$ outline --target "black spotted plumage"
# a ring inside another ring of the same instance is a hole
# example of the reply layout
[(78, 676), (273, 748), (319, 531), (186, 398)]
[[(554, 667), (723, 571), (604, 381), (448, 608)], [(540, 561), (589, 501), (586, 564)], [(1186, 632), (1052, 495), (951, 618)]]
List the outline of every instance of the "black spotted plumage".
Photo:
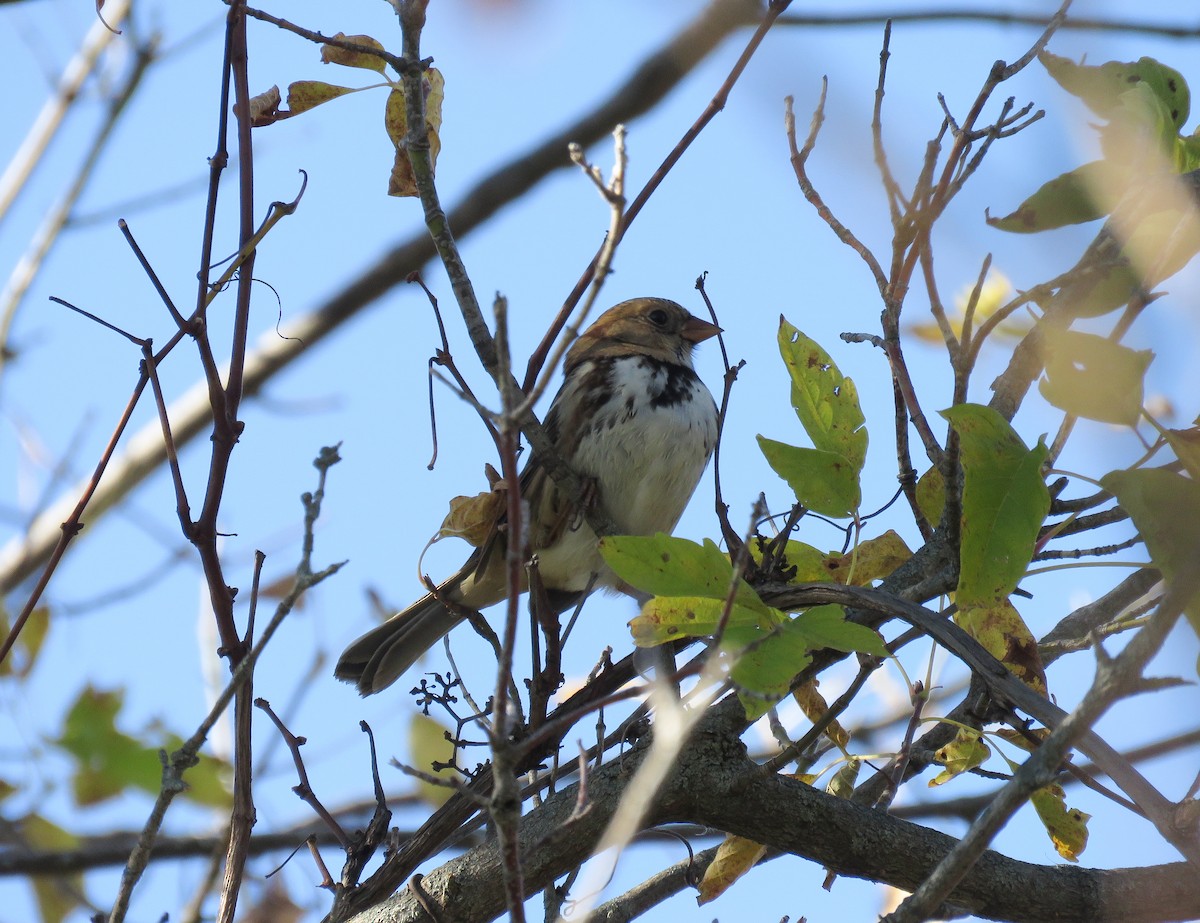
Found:
[[(673, 529), (704, 470), (715, 444), (717, 411), (711, 395), (690, 365), (694, 345), (720, 332), (716, 326), (693, 317), (678, 304), (664, 299), (642, 298), (622, 303), (606, 312), (574, 342), (564, 361), (564, 380), (545, 417), (546, 429), (561, 455), (588, 486), (588, 502), (599, 504), (620, 533), (646, 535)], [(504, 544), (507, 532), (498, 521), (490, 539), (473, 553), (459, 571), (427, 595), (351, 644), (340, 658), (334, 675), (357, 685), (363, 695), (374, 693), (395, 681), (427, 649), (463, 619), (461, 608), (482, 609), (507, 596)], [(600, 556), (595, 535), (571, 499), (561, 493), (534, 456), (521, 474), (520, 487), (528, 518), (522, 531), (554, 608), (565, 607), (596, 586), (614, 587), (617, 581)]]

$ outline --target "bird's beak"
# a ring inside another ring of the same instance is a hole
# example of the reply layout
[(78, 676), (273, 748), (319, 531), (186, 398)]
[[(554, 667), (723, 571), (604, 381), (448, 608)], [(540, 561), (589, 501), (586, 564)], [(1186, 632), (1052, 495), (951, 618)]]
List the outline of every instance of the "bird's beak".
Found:
[(700, 343), (724, 331), (719, 326), (691, 315), (682, 327), (681, 336), (686, 340), (692, 343)]

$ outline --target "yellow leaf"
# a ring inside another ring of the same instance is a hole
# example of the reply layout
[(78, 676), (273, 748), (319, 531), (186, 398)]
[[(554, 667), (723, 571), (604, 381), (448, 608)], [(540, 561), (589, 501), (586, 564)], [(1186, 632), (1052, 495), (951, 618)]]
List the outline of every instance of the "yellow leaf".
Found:
[(1044, 740), (1050, 733), (1048, 729), (1044, 728), (1029, 729), (1025, 734), (1019, 732), (1011, 728), (1000, 728), (993, 732), (998, 737), (1027, 752), (1033, 752), (1039, 744), (1029, 740), (1026, 735), (1031, 734), (1040, 741)]
[(1075, 863), (1086, 847), (1088, 839), (1087, 823), (1091, 816), (1065, 804), (1065, 795), (1061, 786), (1055, 783), (1038, 790), (1031, 795), (1031, 800), (1057, 851), (1065, 859)]
[(1007, 599), (993, 605), (967, 608), (954, 613), (955, 622), (965, 630), (1019, 678), (1041, 695), (1048, 695), (1044, 669), (1035, 639), (1015, 608)]
[(291, 83), (288, 88), (288, 104), (290, 115), (296, 115), (343, 95), (354, 92), (352, 88), (329, 84), (321, 81), (304, 80)]
[[(975, 323), (988, 318), (1007, 302), (1013, 293), (1010, 281), (1003, 273), (994, 270), (989, 273), (980, 289), (980, 293), (975, 306)], [(954, 300), (955, 311), (960, 317), (964, 317), (974, 289), (973, 284), (960, 289), (956, 294)]]
[(738, 879), (757, 863), (766, 852), (766, 847), (743, 837), (727, 835), (707, 869), (698, 887), (699, 891), (698, 903), (702, 905), (709, 902), (722, 894)]
[[(424, 772), (451, 780), (455, 778), (454, 771), (443, 764), (448, 763), (454, 758), (455, 750), (454, 744), (448, 738), (450, 731), (433, 718), (418, 712), (412, 716), (409, 731), (410, 754), (414, 767)], [(440, 785), (418, 778), (417, 786), (420, 797), (434, 806), (440, 806), (454, 794), (452, 787)]]
[(935, 760), (947, 768), (928, 783), (930, 787), (941, 785), (958, 775), (982, 764), (990, 755), (990, 750), (978, 732), (968, 728), (960, 728), (954, 740), (936, 751)]
[[(34, 875), (31, 880), (43, 923), (60, 923), (75, 909), (81, 905), (84, 892), (83, 873), (74, 872), (63, 875), (48, 876)], [(22, 818), (19, 826), (25, 840), (31, 847), (48, 851), (76, 848), (79, 838), (35, 813)]]
[[(367, 53), (353, 51), (325, 43), (321, 50), (321, 59), (323, 63), (333, 63), (345, 66), (368, 69), (383, 73), (386, 63), (381, 57)], [(384, 46), (370, 35), (349, 35), (339, 32), (333, 38), (384, 51)]]
[[(973, 316), (973, 328), (977, 328), (985, 320), (1006, 304), (1012, 296), (1011, 283), (1005, 275), (998, 271), (991, 271), (985, 280), (975, 305)], [(962, 288), (955, 294), (953, 308), (947, 312), (947, 321), (955, 337), (961, 338), (967, 309), (974, 287), (973, 283)], [(1016, 340), (1024, 336), (1032, 326), (1032, 321), (1026, 314), (1006, 319), (997, 325), (991, 334)], [(907, 332), (921, 340), (938, 345), (945, 343), (945, 337), (940, 326), (932, 320), (921, 320), (907, 324)]]
[(912, 553), (903, 540), (893, 529), (881, 535), (862, 542), (848, 554), (827, 556), (824, 563), (828, 579), (838, 583), (859, 586), (865, 586), (877, 579), (882, 579), (890, 575), (898, 566), (911, 557)]
[[(407, 150), (407, 126), (406, 99), (403, 89), (397, 87), (390, 93), (385, 109), (385, 128), (395, 147), (395, 155), (387, 194), (399, 197), (414, 197), (418, 195), (416, 180)], [(422, 85), (425, 96), (425, 118), (430, 150), (430, 167), (435, 169), (441, 145), (439, 132), (442, 121), (442, 105), (444, 98), (444, 76), (435, 68), (429, 68), (423, 77)]]
[[(804, 713), (814, 724), (823, 718), (828, 711), (828, 705), (818, 690), (818, 681), (814, 679), (806, 682), (792, 692), (793, 697)], [(844, 752), (850, 740), (850, 734), (835, 718), (827, 726), (824, 732), (826, 737)]]
[[(715, 633), (725, 605), (723, 601), (698, 597), (655, 597), (644, 605), (639, 615), (629, 622), (632, 637), (637, 647), (652, 647), (684, 637), (704, 637)], [(734, 603), (727, 625), (729, 629), (750, 627), (771, 628), (771, 622), (765, 622), (762, 614), (746, 606)]]

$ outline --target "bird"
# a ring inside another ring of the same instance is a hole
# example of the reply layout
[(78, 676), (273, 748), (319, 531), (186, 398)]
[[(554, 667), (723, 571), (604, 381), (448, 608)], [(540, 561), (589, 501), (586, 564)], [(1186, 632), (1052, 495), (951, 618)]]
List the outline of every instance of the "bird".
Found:
[[(696, 345), (722, 332), (719, 326), (694, 316), (678, 303), (662, 298), (640, 296), (608, 309), (572, 343), (563, 363), (563, 381), (546, 414), (544, 428), (555, 447), (588, 488), (583, 493), (607, 514), (617, 534), (649, 535), (674, 529), (699, 481), (717, 442), (718, 414), (713, 397), (694, 370), (692, 355)], [(461, 568), (432, 591), (348, 645), (335, 667), (336, 678), (355, 684), (362, 696), (375, 694), (399, 679), (432, 646), (465, 618), (460, 609), (480, 610), (507, 598), (505, 531), (499, 527), (469, 557)], [(521, 498), (528, 512), (523, 526), (530, 553), (536, 555), (539, 578), (552, 609), (562, 613), (595, 588), (622, 589), (620, 581), (601, 559), (597, 538), (583, 514), (551, 479), (534, 455), (520, 474)]]

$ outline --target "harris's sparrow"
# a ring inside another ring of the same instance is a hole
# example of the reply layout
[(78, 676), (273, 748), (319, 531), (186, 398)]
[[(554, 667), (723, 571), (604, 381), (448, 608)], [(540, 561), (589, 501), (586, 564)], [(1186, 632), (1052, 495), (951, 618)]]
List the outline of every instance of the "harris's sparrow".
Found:
[[(655, 298), (637, 298), (612, 307), (578, 338), (566, 355), (563, 382), (545, 418), (545, 428), (566, 461), (589, 484), (619, 533), (648, 535), (674, 528), (713, 451), (717, 434), (717, 412), (713, 397), (692, 368), (693, 347), (720, 332), (717, 326), (694, 317), (676, 302)], [(337, 678), (354, 683), (363, 696), (378, 692), (399, 678), (424, 652), (464, 619), (453, 607), (482, 609), (507, 597), (503, 530), (493, 530), (492, 537), (473, 553), (459, 571), (426, 596), (350, 644), (334, 669)], [(537, 555), (539, 576), (555, 611), (565, 611), (593, 587), (614, 587), (619, 583), (599, 554), (596, 535), (533, 457), (520, 475), (521, 496), (528, 505), (526, 535), (530, 552)]]

